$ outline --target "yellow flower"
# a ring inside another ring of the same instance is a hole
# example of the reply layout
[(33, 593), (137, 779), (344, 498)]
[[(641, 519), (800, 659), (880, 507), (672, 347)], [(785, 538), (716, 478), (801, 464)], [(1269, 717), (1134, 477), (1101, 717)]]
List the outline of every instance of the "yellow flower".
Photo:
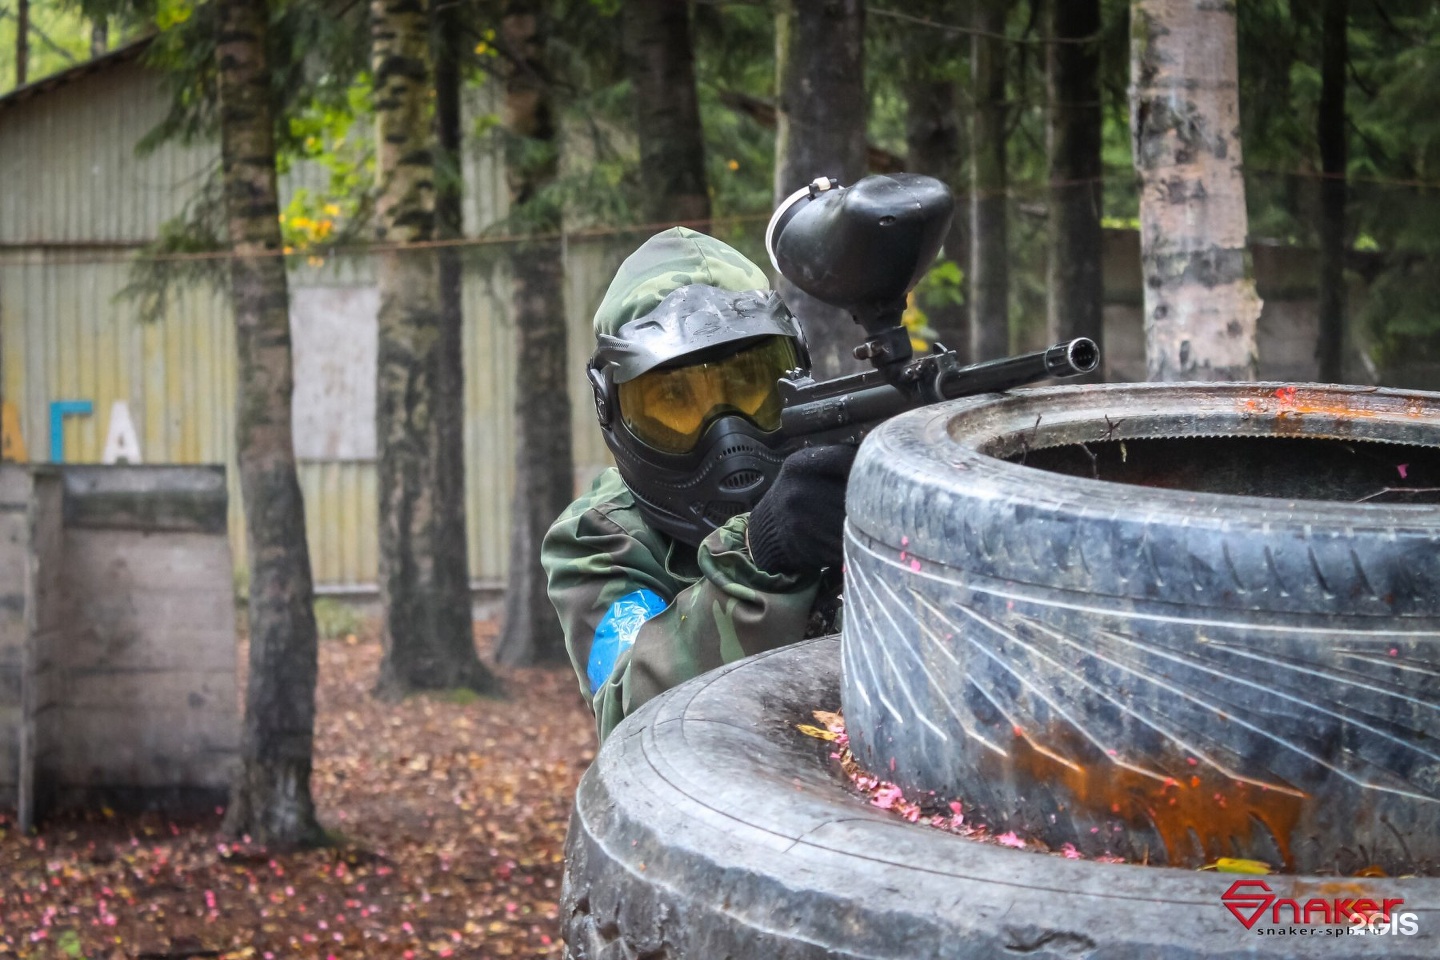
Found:
[(730, 171), (738, 171), (740, 165), (737, 159), (731, 159), (727, 161), (727, 166)]

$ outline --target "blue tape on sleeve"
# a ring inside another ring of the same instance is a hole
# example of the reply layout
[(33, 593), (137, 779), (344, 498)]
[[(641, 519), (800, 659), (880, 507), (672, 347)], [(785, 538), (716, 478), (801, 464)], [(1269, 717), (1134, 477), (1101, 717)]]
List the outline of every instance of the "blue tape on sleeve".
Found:
[(587, 668), (587, 678), (592, 693), (598, 690), (609, 678), (620, 655), (634, 644), (638, 631), (644, 623), (664, 610), (668, 604), (652, 591), (642, 588), (624, 596), (611, 605), (599, 622), (591, 647)]

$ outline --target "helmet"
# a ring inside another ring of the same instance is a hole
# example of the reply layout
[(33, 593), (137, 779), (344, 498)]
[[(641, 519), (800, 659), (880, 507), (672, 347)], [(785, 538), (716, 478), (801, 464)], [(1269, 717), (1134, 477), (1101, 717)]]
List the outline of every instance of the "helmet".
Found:
[[(599, 424), (621, 474), (647, 522), (678, 540), (696, 546), (711, 530), (752, 507), (772, 483), (788, 450), (779, 432), (781, 408), (775, 381), (810, 361), (798, 323), (773, 291), (754, 288), (767, 282), (763, 274), (731, 248), (707, 236), (676, 228), (649, 240), (622, 267), (596, 317), (597, 346), (588, 368)], [(644, 291), (637, 306), (635, 290)]]

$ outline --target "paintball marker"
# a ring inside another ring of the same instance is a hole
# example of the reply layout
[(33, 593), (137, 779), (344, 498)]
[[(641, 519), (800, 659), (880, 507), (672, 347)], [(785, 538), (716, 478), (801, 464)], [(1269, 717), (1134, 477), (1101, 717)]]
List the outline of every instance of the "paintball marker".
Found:
[(854, 350), (855, 358), (872, 362), (873, 370), (818, 382), (798, 368), (779, 381), (783, 432), (803, 444), (857, 443), (880, 422), (903, 411), (949, 399), (1004, 390), (1048, 378), (1074, 376), (1094, 371), (1099, 361), (1099, 347), (1089, 338), (1079, 338), (1028, 354), (967, 365), (940, 343), (926, 356), (913, 357), (909, 334), (901, 320), (907, 296), (931, 265), (942, 244), (954, 212), (954, 198), (943, 182), (926, 176), (903, 174), (867, 176), (848, 188), (829, 178), (820, 178), (790, 196), (773, 214), (766, 231), (766, 249), (775, 268), (798, 289), (825, 303), (849, 312), (867, 336)]

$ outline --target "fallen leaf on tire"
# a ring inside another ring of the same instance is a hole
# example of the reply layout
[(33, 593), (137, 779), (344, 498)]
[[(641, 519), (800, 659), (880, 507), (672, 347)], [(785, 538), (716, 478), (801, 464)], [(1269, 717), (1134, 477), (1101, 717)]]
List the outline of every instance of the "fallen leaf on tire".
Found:
[(797, 724), (796, 729), (806, 736), (826, 741), (833, 741), (837, 739), (837, 735), (829, 730), (824, 729), (808, 724)]
[(1272, 870), (1268, 864), (1256, 860), (1237, 858), (1219, 858), (1213, 863), (1201, 868), (1203, 870), (1213, 870), (1223, 873), (1262, 875), (1270, 874)]
[(843, 728), (843, 717), (838, 713), (829, 711), (818, 710), (811, 712), (815, 720), (833, 732), (839, 728)]

